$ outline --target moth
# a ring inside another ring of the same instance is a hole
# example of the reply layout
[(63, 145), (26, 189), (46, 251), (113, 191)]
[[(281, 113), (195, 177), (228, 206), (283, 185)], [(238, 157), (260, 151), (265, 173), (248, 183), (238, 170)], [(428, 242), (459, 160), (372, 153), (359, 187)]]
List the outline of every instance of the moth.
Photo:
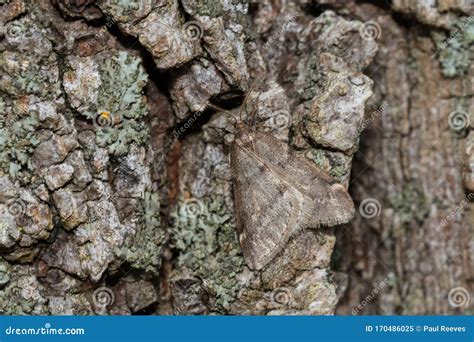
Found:
[(255, 130), (241, 121), (236, 124), (235, 138), (230, 147), (231, 172), (232, 170), (237, 231), (244, 258), (250, 269), (261, 270), (282, 250), (292, 236), (303, 229), (337, 225), (349, 222), (353, 217), (355, 211), (353, 201), (343, 185), (321, 170), (313, 163), (297, 154), (284, 142), (267, 133)]

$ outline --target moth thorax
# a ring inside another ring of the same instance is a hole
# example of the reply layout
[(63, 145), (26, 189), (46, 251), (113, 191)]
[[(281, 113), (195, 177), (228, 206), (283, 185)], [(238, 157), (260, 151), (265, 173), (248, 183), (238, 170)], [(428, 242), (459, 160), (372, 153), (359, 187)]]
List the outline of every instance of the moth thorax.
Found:
[(251, 130), (248, 127), (244, 126), (238, 126), (237, 129), (236, 136), (237, 140), (241, 140), (243, 143), (251, 141), (253, 141), (255, 137)]

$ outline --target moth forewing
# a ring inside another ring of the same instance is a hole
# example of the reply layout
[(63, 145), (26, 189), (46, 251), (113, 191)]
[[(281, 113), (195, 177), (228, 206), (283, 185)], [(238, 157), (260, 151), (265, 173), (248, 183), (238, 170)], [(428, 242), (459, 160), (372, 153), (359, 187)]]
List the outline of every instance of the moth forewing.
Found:
[(248, 265), (252, 269), (260, 270), (270, 262), (282, 249), (291, 237), (298, 230), (310, 211), (307, 206), (311, 201), (277, 174), (248, 148), (237, 142), (231, 147), (231, 155), (232, 169), (236, 172), (234, 179), (235, 205), (239, 238), (245, 259)]
[(304, 228), (316, 228), (322, 226), (329, 226), (349, 222), (353, 215), (354, 209), (352, 200), (344, 187), (313, 164), (290, 149), (287, 144), (267, 133), (256, 131), (240, 123), (236, 130), (236, 135), (231, 147), (231, 164), (234, 182), (234, 197), (237, 227), (240, 242), (246, 262), (251, 269), (259, 270), (266, 266), (284, 247), (291, 238)]

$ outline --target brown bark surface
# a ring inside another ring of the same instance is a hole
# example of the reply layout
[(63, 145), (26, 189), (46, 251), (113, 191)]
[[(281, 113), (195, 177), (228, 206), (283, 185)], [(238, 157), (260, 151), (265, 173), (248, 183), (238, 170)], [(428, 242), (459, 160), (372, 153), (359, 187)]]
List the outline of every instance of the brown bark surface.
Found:
[[(472, 136), (467, 132), (457, 132), (450, 127), (449, 115), (460, 108), (472, 115), (473, 76), (472, 55), (470, 68), (457, 75), (446, 77), (439, 59), (440, 51), (432, 36), (438, 28), (400, 17), (396, 12), (364, 5), (355, 10), (368, 19), (376, 20), (382, 28), (379, 52), (366, 74), (375, 81), (373, 103), (386, 103), (382, 114), (377, 116), (363, 134), (353, 167), (350, 188), (357, 204), (368, 198), (376, 198), (380, 204), (380, 212), (376, 217), (369, 219), (359, 216), (347, 230), (339, 235), (337, 251), (341, 256), (341, 267), (348, 275), (347, 290), (338, 306), (338, 313), (347, 314), (354, 310), (359, 314), (435, 314), (472, 313), (472, 302), (466, 301), (458, 307), (448, 301), (451, 289), (462, 288), (472, 295), (473, 285), (473, 244), (474, 222), (472, 198), (472, 184), (463, 172), (471, 167), (467, 146)], [(364, 309), (356, 309), (368, 296), (372, 298)]]
[[(346, 314), (472, 314), (474, 205), (473, 30), (472, 7), (464, 0), (418, 1), (366, 1), (311, 0), (246, 1), (152, 0), (129, 1), (89, 0), (0, 0), (0, 313), (5, 314)], [(251, 108), (255, 108), (254, 128), (279, 139), (348, 189), (357, 207), (353, 222), (342, 226), (300, 229), (263, 270), (250, 270), (243, 257), (235, 225), (235, 212), (229, 152), (242, 104), (242, 119), (249, 124)]]

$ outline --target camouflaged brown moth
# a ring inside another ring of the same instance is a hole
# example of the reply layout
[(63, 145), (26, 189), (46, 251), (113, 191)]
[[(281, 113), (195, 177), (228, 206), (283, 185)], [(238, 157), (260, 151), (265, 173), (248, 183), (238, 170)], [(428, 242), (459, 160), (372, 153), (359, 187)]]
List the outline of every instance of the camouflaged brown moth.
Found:
[[(243, 103), (239, 115), (241, 120), (235, 124), (235, 138), (231, 145), (230, 154), (233, 181), (236, 222), (240, 243), (246, 263), (251, 269), (259, 270), (265, 267), (284, 247), (293, 235), (305, 228), (317, 228), (323, 226), (331, 226), (349, 222), (353, 217), (355, 209), (352, 199), (343, 186), (308, 160), (298, 155), (284, 142), (267, 133), (256, 130), (242, 122), (242, 114)], [(255, 113), (255, 108), (250, 116)]]

